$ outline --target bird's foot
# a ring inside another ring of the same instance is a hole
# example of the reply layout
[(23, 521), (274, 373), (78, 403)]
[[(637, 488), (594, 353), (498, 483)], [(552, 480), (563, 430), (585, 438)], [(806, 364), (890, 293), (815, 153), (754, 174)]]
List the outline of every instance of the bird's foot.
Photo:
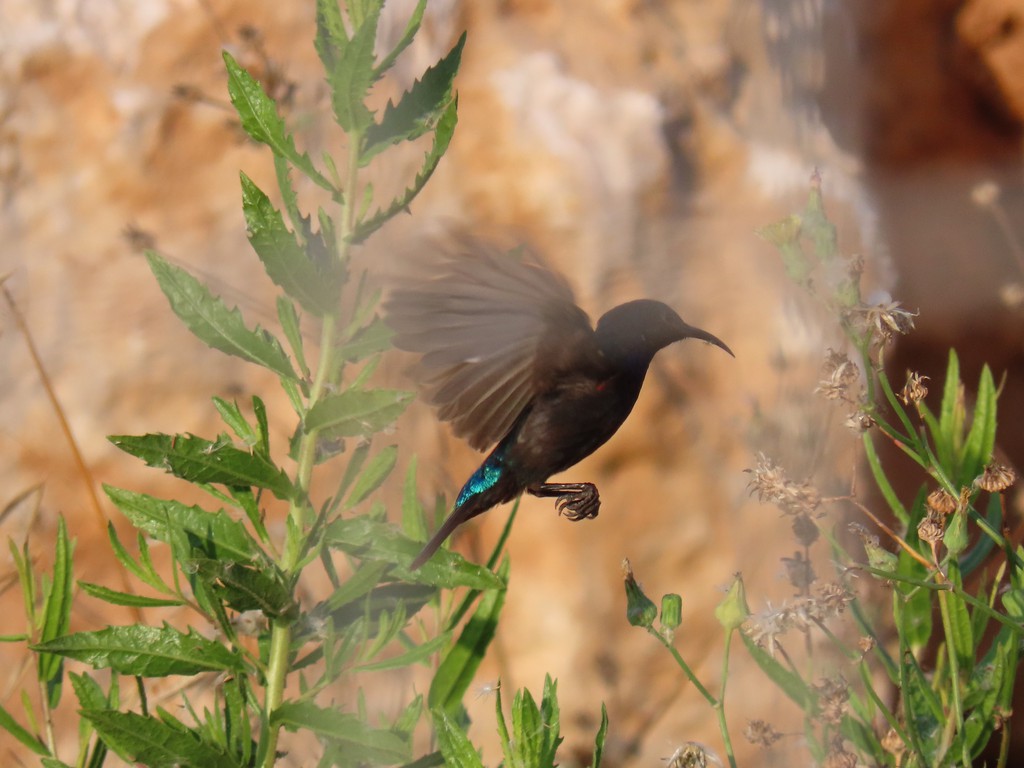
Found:
[(572, 521), (594, 518), (598, 516), (600, 505), (600, 500), (597, 487), (591, 483), (556, 483), (536, 485), (528, 489), (531, 494), (540, 497), (557, 497), (556, 507), (559, 514)]

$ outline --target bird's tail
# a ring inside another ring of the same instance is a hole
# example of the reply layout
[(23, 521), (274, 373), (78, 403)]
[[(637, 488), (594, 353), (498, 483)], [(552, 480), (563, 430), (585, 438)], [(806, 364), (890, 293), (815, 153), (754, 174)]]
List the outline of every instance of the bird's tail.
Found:
[(511, 500), (523, 489), (517, 487), (510, 477), (502, 473), (489, 486), (479, 489), (472, 487), (473, 480), (488, 466), (486, 461), (459, 495), (456, 506), (410, 565), (411, 570), (416, 570), (428, 560), (455, 529), (463, 523), (499, 504)]

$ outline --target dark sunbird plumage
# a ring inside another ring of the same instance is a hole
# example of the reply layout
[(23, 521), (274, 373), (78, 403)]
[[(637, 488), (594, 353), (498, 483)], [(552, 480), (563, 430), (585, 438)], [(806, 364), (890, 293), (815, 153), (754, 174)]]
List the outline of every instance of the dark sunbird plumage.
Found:
[(571, 467), (597, 449), (615, 433), (632, 410), (653, 357), (663, 347), (685, 338), (697, 338), (732, 352), (719, 338), (685, 323), (669, 306), (654, 300), (632, 300), (605, 313), (594, 327), (576, 303), (567, 281), (526, 248), (506, 253), (466, 242), (433, 265), (429, 278), (407, 281), (393, 289), (385, 307), (397, 348), (420, 354), (416, 372), (426, 398), (455, 431), (478, 450), (494, 448), (461, 489), (452, 512), (411, 565), (414, 569), (425, 563), (458, 525), (523, 493), (556, 498), (559, 512), (574, 520), (595, 517), (599, 510), (598, 491), (592, 483), (546, 483), (548, 477)]

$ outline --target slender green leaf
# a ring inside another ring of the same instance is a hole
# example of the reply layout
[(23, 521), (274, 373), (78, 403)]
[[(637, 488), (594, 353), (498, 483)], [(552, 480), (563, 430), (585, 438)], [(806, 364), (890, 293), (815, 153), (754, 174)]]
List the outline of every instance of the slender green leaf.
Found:
[(315, 240), (320, 246), (317, 250), (325, 251), (316, 263), (293, 233), (286, 227), (283, 217), (263, 191), (243, 172), (241, 176), (243, 208), (247, 224), (249, 241), (259, 257), (270, 279), (311, 313), (318, 316), (336, 313), (339, 309), (340, 295), (343, 272), (332, 249), (310, 231), (307, 245), (312, 246)]
[(426, 6), (427, 0), (418, 0), (417, 5), (410, 16), (402, 36), (393, 49), (379, 62), (374, 71), (374, 80), (378, 79), (391, 68), (399, 56), (412, 42), (420, 27)]
[(57, 654), (84, 662), (96, 668), (110, 668), (122, 674), (150, 677), (173, 675), (192, 675), (208, 671), (241, 671), (244, 666), (242, 659), (219, 643), (205, 638), (191, 631), (186, 635), (168, 625), (161, 627), (131, 625), (127, 626), (114, 626), (94, 632), (80, 632), (33, 645), (33, 650)]
[[(113, 524), (108, 523), (108, 537), (118, 561), (131, 573), (142, 582), (165, 594), (170, 594), (172, 590), (165, 583), (148, 562), (140, 563), (133, 559), (119, 539)], [(140, 532), (138, 539), (140, 554), (146, 550), (145, 539)]]
[(356, 762), (362, 761), (377, 764), (392, 764), (409, 760), (411, 748), (408, 737), (394, 731), (372, 728), (362, 719), (353, 714), (342, 712), (334, 708), (324, 709), (308, 701), (296, 702), (285, 702), (271, 714), (271, 723), (293, 731), (309, 731), (322, 738), (339, 743), (347, 747)]
[(372, 125), (367, 130), (365, 147), (361, 154), (360, 161), (364, 166), (378, 153), (400, 142), (414, 139), (431, 130), (450, 103), (454, 79), (459, 67), (466, 36), (465, 31), (450, 52), (434, 66), (427, 69), (422, 78), (415, 81), (409, 91), (404, 94), (396, 104), (389, 101), (380, 122)]
[(355, 333), (350, 340), (339, 347), (339, 356), (347, 362), (358, 362), (374, 354), (390, 349), (393, 332), (387, 325), (382, 318), (375, 317), (372, 322)]
[[(948, 622), (946, 641), (955, 653), (960, 674), (969, 675), (973, 672), (974, 662), (974, 639), (969, 612), (966, 603), (956, 591), (945, 590), (938, 593), (941, 608), (945, 610)], [(956, 560), (951, 560), (948, 566), (948, 575), (951, 581), (957, 588), (962, 590), (962, 580)]]
[(305, 419), (305, 428), (308, 433), (318, 429), (325, 438), (332, 438), (373, 435), (390, 425), (405, 409), (412, 397), (410, 393), (396, 390), (364, 390), (348, 389), (324, 398), (311, 408)]
[(422, 543), (406, 538), (394, 525), (376, 521), (364, 516), (354, 518), (336, 520), (329, 525), (325, 533), (325, 540), (328, 545), (367, 560), (379, 560), (394, 564), (392, 575), (407, 581), (450, 588), (463, 586), (480, 589), (504, 589), (504, 582), (487, 569), (469, 562), (451, 551), (440, 552), (416, 571), (409, 571), (408, 566), (422, 547)]
[(372, 459), (361, 474), (353, 487), (345, 503), (345, 509), (351, 509), (364, 500), (384, 482), (390, 474), (394, 467), (397, 460), (397, 446), (387, 446)]
[[(66, 633), (69, 627), (74, 582), (72, 557), (75, 544), (68, 539), (66, 524), (64, 518), (60, 515), (54, 549), (53, 577), (44, 593), (44, 601), (40, 641), (44, 643)], [(42, 653), (37, 658), (39, 680), (45, 687), (50, 708), (56, 708), (59, 703), (62, 689), (63, 669), (63, 659), (59, 656)]]
[(141, 459), (149, 466), (163, 469), (176, 476), (194, 483), (212, 483), (230, 486), (253, 486), (266, 489), (282, 500), (290, 500), (296, 492), (287, 474), (264, 456), (239, 449), (222, 441), (211, 441), (191, 435), (170, 435), (157, 433), (139, 436), (115, 435), (107, 437), (118, 448)]
[(198, 733), (180, 728), (153, 718), (130, 712), (104, 710), (84, 710), (81, 715), (92, 723), (107, 745), (127, 761), (157, 768), (240, 768), (239, 764), (219, 745), (204, 741)]
[(593, 759), (590, 768), (600, 768), (604, 746), (607, 737), (608, 723), (608, 718), (606, 705), (602, 701), (601, 712), (601, 723), (595, 738), (595, 746)]
[(85, 593), (92, 597), (102, 600), (110, 604), (134, 607), (163, 607), (185, 605), (184, 601), (179, 599), (170, 599), (149, 597), (117, 591), (96, 584), (80, 581), (79, 585)]
[(417, 458), (415, 454), (410, 460), (403, 488), (401, 528), (404, 534), (415, 540), (427, 540), (427, 531), (424, 522), (424, 511), (419, 499), (416, 479), (417, 469)]
[(865, 432), (862, 437), (866, 459), (880, 491), (893, 512), (904, 527), (909, 526), (910, 517), (889, 481), (873, 444), (872, 438), (869, 432)]
[(804, 681), (795, 673), (758, 645), (744, 632), (739, 632), (740, 636), (750, 656), (772, 682), (799, 707), (805, 711), (811, 711), (815, 704), (816, 696)]
[(355, 244), (363, 242), (374, 232), (399, 213), (405, 211), (423, 188), (432, 175), (451, 142), (457, 122), (457, 97), (454, 97), (438, 121), (434, 133), (434, 140), (430, 150), (426, 153), (423, 164), (412, 185), (396, 198), (385, 208), (377, 210), (374, 214), (358, 223), (349, 239)]
[(69, 677), (79, 705), (79, 709), (101, 710), (107, 708), (109, 703), (99, 683), (87, 674), (70, 673)]
[(310, 377), (310, 372), (305, 356), (304, 347), (299, 318), (294, 304), (287, 296), (277, 296), (277, 311), (282, 330), (290, 346), (293, 355), (303, 377), (307, 379)]
[(396, 669), (427, 661), (430, 656), (443, 650), (451, 640), (450, 633), (442, 633), (427, 641), (410, 649), (404, 653), (381, 660), (360, 665), (356, 667), (356, 671), (364, 672)]
[[(506, 593), (505, 589), (495, 589), (484, 594), (476, 610), (463, 629), (457, 642), (443, 659), (432, 682), (428, 697), (429, 709), (453, 712), (461, 705), (463, 697), (479, 666), (494, 635)], [(506, 558), (496, 575), (503, 581), (507, 581), (509, 570), (509, 562)]]
[(0, 704), (0, 728), (9, 733), (19, 742), (37, 755), (43, 756), (47, 756), (51, 753), (42, 742), (17, 722), (7, 710)]
[(265, 93), (262, 86), (225, 50), (223, 56), (228, 75), (228, 90), (231, 101), (241, 120), (242, 127), (252, 139), (271, 148), (276, 155), (287, 159), (313, 182), (334, 195), (336, 199), (340, 199), (340, 194), (334, 185), (316, 169), (308, 155), (297, 150), (292, 136), (287, 133), (283, 121), (277, 111), (277, 104)]
[(995, 443), (997, 406), (997, 393), (990, 369), (986, 364), (982, 370), (979, 382), (975, 408), (970, 429), (964, 446), (960, 480), (962, 485), (968, 485), (980, 474), (991, 458)]
[(146, 255), (152, 271), (175, 313), (198, 338), (211, 347), (264, 367), (287, 379), (298, 379), (280, 343), (273, 335), (257, 326), (252, 331), (247, 327), (238, 308), (229, 309), (220, 298), (213, 296), (203, 284), (184, 270), (169, 263), (154, 251), (147, 251)]
[(225, 423), (247, 447), (254, 447), (257, 443), (256, 433), (241, 412), (237, 402), (228, 402), (219, 397), (214, 396), (213, 400), (215, 407)]
[(433, 711), (434, 724), (439, 746), (444, 759), (444, 764), (453, 768), (483, 768), (483, 764), (478, 753), (468, 738), (464, 729), (459, 727), (457, 723), (444, 710), (438, 709)]

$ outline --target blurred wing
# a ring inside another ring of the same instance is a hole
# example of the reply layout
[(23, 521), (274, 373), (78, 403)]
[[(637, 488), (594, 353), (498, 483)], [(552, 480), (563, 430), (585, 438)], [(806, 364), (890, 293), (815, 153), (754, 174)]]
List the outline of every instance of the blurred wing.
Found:
[(463, 241), (458, 249), (437, 259), (426, 279), (405, 281), (393, 289), (385, 305), (386, 320), (395, 333), (395, 347), (422, 355), (415, 371), (427, 401), (438, 407), (440, 419), (451, 422), (454, 432), (482, 451), (505, 437), (516, 419), (537, 392), (538, 380), (534, 370), (540, 344), (548, 348), (562, 338), (577, 344), (582, 334), (594, 334), (587, 315), (575, 305), (570, 285), (535, 254), (523, 248), (506, 253), (483, 245)]

